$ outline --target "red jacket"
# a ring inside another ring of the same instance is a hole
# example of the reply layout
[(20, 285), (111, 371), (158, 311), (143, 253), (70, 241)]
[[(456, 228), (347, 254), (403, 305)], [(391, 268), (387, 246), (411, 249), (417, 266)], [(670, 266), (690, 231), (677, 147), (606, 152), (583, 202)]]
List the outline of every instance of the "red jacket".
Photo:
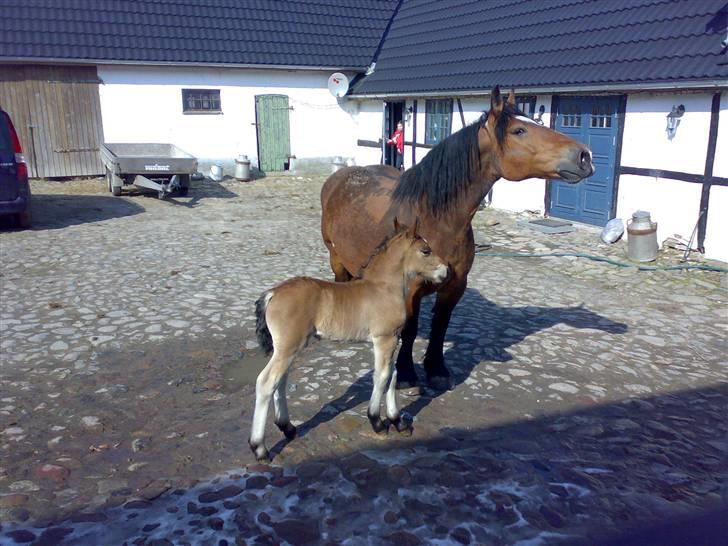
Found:
[(396, 130), (393, 134), (391, 138), (387, 142), (391, 145), (395, 145), (399, 154), (404, 154), (404, 135), (402, 130)]

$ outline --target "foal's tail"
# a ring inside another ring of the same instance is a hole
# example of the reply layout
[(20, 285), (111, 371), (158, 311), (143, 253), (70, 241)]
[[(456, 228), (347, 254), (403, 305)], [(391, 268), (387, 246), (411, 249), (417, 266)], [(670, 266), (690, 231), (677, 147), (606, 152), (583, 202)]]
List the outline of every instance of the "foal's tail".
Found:
[(269, 302), (273, 295), (273, 291), (265, 291), (256, 302), (255, 306), (256, 322), (256, 335), (259, 343), (266, 355), (270, 355), (273, 351), (273, 342), (266, 318), (266, 310)]

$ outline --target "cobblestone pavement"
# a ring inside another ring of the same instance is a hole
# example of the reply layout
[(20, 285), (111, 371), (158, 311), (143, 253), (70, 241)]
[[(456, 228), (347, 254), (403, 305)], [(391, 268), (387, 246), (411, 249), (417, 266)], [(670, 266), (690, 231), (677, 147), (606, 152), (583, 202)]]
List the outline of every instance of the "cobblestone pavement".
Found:
[[(453, 315), (446, 343), (446, 360), (454, 376), (454, 390), (401, 399), (416, 423), (413, 437), (372, 435), (365, 414), (371, 383), (372, 354), (369, 344), (316, 343), (305, 352), (289, 381), (291, 414), (301, 436), (288, 444), (270, 422), (268, 437), (274, 456), (273, 466), (255, 465), (246, 443), (253, 406), (253, 382), (264, 362), (255, 345), (253, 302), (264, 289), (293, 274), (331, 278), (319, 232), (319, 190), (323, 179), (287, 176), (250, 183), (197, 181), (188, 198), (163, 201), (142, 194), (113, 199), (97, 180), (34, 184), (34, 230), (0, 229), (0, 544), (352, 544), (507, 544), (596, 543), (612, 535), (619, 544), (663, 524), (679, 522), (678, 532), (663, 529), (665, 545), (690, 529), (713, 533), (684, 543), (719, 543), (727, 517), (710, 516), (728, 501), (728, 393), (726, 274), (701, 271), (640, 272), (580, 259), (476, 257), (467, 293)], [(580, 251), (624, 258), (625, 242), (609, 247), (598, 242), (596, 229), (580, 226), (574, 234), (544, 235), (520, 226), (521, 217), (486, 209), (475, 216), (476, 243), (492, 245), (491, 251)], [(427, 310), (419, 333), (427, 337)], [(416, 352), (421, 357), (425, 341), (417, 339)]]

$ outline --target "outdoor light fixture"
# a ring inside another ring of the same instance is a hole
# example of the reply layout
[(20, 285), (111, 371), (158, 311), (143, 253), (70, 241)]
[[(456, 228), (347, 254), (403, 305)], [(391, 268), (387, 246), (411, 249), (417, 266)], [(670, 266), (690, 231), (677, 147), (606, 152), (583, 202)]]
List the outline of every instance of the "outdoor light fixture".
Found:
[(412, 106), (408, 106), (406, 110), (406, 117), (405, 119), (407, 124), (409, 125), (410, 122), (413, 114), (413, 108)]
[(680, 119), (685, 112), (685, 108), (683, 104), (678, 105), (676, 108), (673, 104), (671, 111), (667, 116), (667, 123), (666, 130), (668, 137), (668, 139), (672, 140), (676, 133), (678, 127), (680, 123)]
[(544, 105), (540, 105), (537, 116), (533, 120), (540, 125), (543, 125), (544, 123), (542, 119), (543, 116), (545, 112), (545, 107)]

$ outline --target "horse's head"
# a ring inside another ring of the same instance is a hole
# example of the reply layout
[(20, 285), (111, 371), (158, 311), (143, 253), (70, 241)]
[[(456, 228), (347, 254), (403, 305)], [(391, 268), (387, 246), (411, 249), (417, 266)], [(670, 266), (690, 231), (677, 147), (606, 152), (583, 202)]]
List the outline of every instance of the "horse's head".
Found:
[(449, 269), (445, 262), (433, 252), (428, 242), (418, 234), (419, 218), (408, 228), (402, 228), (395, 217), (395, 230), (401, 233), (403, 247), (403, 265), (405, 276), (411, 279), (418, 277), (437, 284), (443, 282), (447, 277)]
[(519, 111), (515, 105), (515, 94), (511, 92), (506, 102), (503, 98), (497, 85), (491, 95), (491, 109), (481, 120), (481, 127), (478, 136), (481, 153), (490, 154), (490, 162), (481, 160), (481, 165), (491, 164), (497, 170), (497, 174), (509, 180), (517, 181), (529, 178), (560, 178), (572, 184), (594, 174), (591, 152), (588, 147), (563, 134), (538, 124)]

